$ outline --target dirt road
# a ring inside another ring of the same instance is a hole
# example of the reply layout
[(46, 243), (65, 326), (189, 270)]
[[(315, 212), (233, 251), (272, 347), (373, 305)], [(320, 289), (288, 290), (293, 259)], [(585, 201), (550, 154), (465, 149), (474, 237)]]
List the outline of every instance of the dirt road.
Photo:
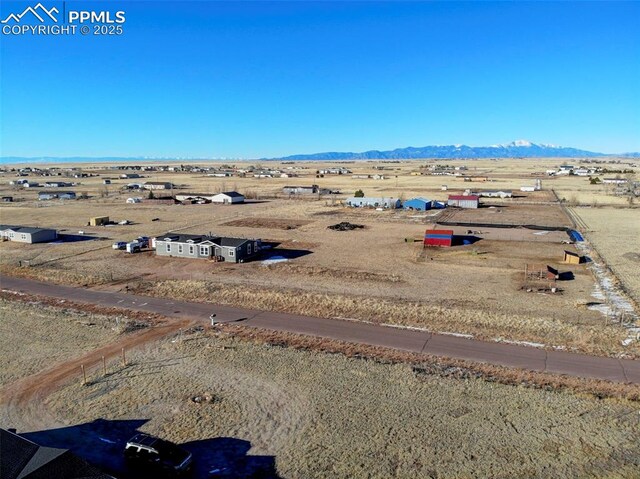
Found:
[(640, 384), (640, 361), (600, 357), (557, 351), (551, 351), (525, 346), (483, 341), (455, 336), (436, 334), (421, 330), (396, 328), (362, 322), (320, 318), (199, 303), (175, 301), (170, 298), (159, 298), (62, 286), (0, 275), (0, 287), (5, 290), (41, 295), (96, 305), (156, 313), (178, 320), (194, 320), (206, 324), (210, 322), (210, 314), (215, 313), (218, 322), (239, 321), (245, 326), (277, 331), (289, 332), (433, 355), (474, 361), (528, 370), (607, 380), (618, 382)]
[[(4, 404), (8, 422), (14, 424), (28, 425), (30, 430), (41, 430), (50, 428), (54, 425), (60, 425), (55, 417), (50, 414), (45, 405), (45, 397), (59, 386), (73, 378), (78, 380), (82, 377), (80, 365), (84, 365), (87, 371), (101, 363), (103, 356), (112, 362), (115, 358), (119, 358), (123, 348), (127, 350), (176, 332), (181, 328), (188, 328), (194, 321), (190, 319), (181, 318), (175, 321), (169, 321), (122, 337), (119, 341), (109, 344), (83, 355), (55, 365), (51, 368), (6, 385), (0, 389), (0, 404)], [(11, 420), (15, 414), (15, 421)]]

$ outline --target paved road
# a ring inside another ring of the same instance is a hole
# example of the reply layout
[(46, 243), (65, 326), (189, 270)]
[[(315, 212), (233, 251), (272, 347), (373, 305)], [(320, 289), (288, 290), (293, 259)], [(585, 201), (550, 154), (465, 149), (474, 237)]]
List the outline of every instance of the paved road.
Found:
[(238, 321), (244, 326), (284, 332), (289, 332), (433, 355), (467, 360), (529, 370), (563, 374), (574, 376), (640, 384), (640, 361), (615, 359), (558, 351), (548, 351), (531, 347), (476, 340), (409, 329), (403, 329), (359, 322), (303, 316), (191, 302), (175, 301), (170, 298), (159, 298), (112, 292), (90, 290), (73, 287), (56, 285), (0, 275), (0, 285), (2, 289), (46, 296), (107, 307), (115, 307), (160, 314), (169, 317), (201, 320), (208, 323), (211, 314), (216, 313), (216, 320), (221, 322)]

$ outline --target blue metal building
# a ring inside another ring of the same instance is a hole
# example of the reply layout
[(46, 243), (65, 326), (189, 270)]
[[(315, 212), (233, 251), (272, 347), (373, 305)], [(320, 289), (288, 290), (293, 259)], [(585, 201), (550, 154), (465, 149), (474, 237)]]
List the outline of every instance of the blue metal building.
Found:
[(414, 198), (403, 203), (403, 209), (424, 211), (428, 210), (432, 208), (432, 201), (424, 198)]

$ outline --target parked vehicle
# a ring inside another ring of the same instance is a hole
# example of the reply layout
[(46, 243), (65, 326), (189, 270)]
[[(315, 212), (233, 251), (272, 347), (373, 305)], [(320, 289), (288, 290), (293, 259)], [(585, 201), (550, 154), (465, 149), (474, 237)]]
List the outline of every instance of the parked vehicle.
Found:
[(141, 236), (137, 238), (136, 239), (135, 241), (141, 244), (143, 248), (144, 247), (148, 247), (150, 238), (145, 236)]
[(139, 433), (130, 439), (126, 444), (124, 451), (125, 459), (130, 466), (144, 469), (148, 473), (175, 475), (183, 475), (190, 471), (192, 466), (192, 454), (184, 449), (170, 442), (147, 434)]
[(142, 247), (142, 246), (139, 242), (135, 241), (131, 242), (126, 244), (126, 252), (131, 254), (136, 253), (141, 251)]
[(112, 248), (115, 250), (122, 250), (126, 249), (127, 243), (125, 242), (119, 241), (121, 242), (117, 242), (113, 243)]

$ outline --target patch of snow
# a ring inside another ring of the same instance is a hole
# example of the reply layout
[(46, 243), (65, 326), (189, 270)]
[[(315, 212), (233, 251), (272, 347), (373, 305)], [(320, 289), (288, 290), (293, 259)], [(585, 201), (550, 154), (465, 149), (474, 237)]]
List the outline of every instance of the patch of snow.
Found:
[(16, 291), (4, 289), (2, 289), (1, 292), (11, 294), (22, 296), (24, 296), (27, 294)]
[(640, 329), (637, 325), (638, 317), (631, 302), (623, 291), (614, 283), (614, 279), (604, 264), (594, 257), (593, 250), (585, 237), (585, 241), (574, 244), (581, 254), (587, 255), (591, 260), (588, 267), (592, 272), (596, 280), (596, 284), (592, 292), (591, 296), (602, 303), (589, 305), (588, 309), (594, 310), (613, 320), (618, 320), (620, 313), (623, 312), (627, 321), (628, 337), (621, 342), (625, 347), (635, 341), (640, 340)]
[(546, 346), (545, 344), (533, 342), (523, 341), (513, 340), (509, 340), (502, 338), (495, 338), (494, 341), (502, 343), (519, 345), (523, 345), (532, 347), (541, 348), (545, 348)]

